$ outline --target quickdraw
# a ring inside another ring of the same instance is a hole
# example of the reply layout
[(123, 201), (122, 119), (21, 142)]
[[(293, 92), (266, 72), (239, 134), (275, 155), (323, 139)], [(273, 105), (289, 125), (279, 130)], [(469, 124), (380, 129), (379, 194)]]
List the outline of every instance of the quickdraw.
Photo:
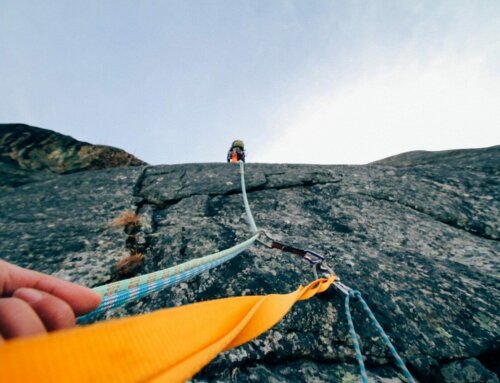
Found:
[(325, 256), (313, 250), (309, 249), (304, 249), (286, 244), (275, 240), (268, 234), (264, 231), (261, 230), (261, 233), (266, 237), (267, 241), (260, 238), (256, 241), (267, 247), (273, 249), (278, 249), (282, 251), (294, 254), (300, 256), (303, 260), (307, 262), (312, 266), (314, 275), (317, 280), (318, 277), (318, 269), (326, 275), (323, 276), (327, 277), (331, 275), (335, 275), (333, 269), (327, 264), (325, 260)]

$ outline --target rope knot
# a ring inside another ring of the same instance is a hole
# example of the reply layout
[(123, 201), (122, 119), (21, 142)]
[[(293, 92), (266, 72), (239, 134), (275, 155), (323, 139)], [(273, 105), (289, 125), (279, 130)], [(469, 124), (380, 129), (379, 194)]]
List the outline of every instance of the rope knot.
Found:
[(361, 293), (357, 290), (353, 289), (349, 289), (349, 297), (354, 298), (356, 298), (361, 299), (362, 297)]

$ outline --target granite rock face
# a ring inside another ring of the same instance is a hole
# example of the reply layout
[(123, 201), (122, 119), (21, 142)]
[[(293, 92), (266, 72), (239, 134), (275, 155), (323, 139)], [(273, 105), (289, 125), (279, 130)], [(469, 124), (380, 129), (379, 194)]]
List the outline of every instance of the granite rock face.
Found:
[[(246, 182), (249, 199), (257, 225), (279, 241), (322, 252), (343, 282), (361, 292), (419, 382), (481, 381), (498, 381), (500, 334), (500, 260), (500, 146), (472, 152), (459, 151), (467, 155), (467, 167), (447, 157), (458, 155), (453, 151), (440, 158), (411, 165), (403, 154), (401, 163), (341, 166), (246, 164)], [(0, 254), (9, 261), (93, 287), (116, 278), (114, 264), (132, 252), (145, 254), (138, 273), (154, 271), (232, 246), (250, 236), (241, 198), (238, 167), (226, 164), (189, 164), (181, 165), (87, 171), (29, 183), (7, 190), (0, 190)], [(192, 379), (196, 382), (310, 382), (358, 382), (359, 376), (343, 308), (343, 295), (333, 289), (297, 305), (279, 324), (250, 343), (224, 353)], [(293, 255), (257, 245), (235, 259), (192, 280), (105, 314), (106, 318), (128, 315), (226, 296), (288, 292), (312, 280), (313, 275), (307, 263)], [(399, 382), (404, 380), (360, 307), (354, 302), (353, 317), (358, 331), (369, 376), (375, 382)], [(140, 215), (140, 224), (133, 230), (114, 230), (109, 223), (125, 210), (133, 210)]]
[(455, 167), (478, 169), (489, 169), (498, 167), (498, 145), (486, 148), (474, 149), (451, 150), (437, 151), (433, 152), (427, 151), (416, 151), (408, 152), (376, 161), (372, 164), (395, 166), (396, 167), (405, 167), (421, 165), (445, 165)]
[(495, 374), (488, 370), (475, 358), (471, 358), (469, 359), (461, 360), (453, 362), (442, 368), (441, 373), (444, 383), (494, 383), (499, 382), (498, 378)]
[(88, 170), (93, 170), (109, 168), (146, 165), (145, 163), (124, 151), (120, 149), (102, 145), (94, 145), (76, 140), (70, 137), (52, 131), (23, 124), (0, 124), (0, 186), (17, 186), (42, 179), (49, 178), (55, 174), (65, 174)]

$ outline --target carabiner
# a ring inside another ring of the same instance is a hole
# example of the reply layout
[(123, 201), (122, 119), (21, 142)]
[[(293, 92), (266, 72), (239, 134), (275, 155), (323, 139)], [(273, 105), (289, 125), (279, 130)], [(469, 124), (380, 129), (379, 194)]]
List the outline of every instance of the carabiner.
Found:
[(308, 249), (307, 248), (304, 252), (303, 259), (304, 259), (314, 266), (323, 262), (325, 258), (324, 256), (312, 250)]

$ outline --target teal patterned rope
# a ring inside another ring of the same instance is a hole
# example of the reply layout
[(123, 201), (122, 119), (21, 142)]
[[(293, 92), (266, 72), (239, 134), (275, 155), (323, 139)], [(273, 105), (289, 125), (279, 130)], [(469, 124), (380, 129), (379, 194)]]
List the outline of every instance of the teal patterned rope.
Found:
[(197, 267), (207, 264), (212, 263), (217, 260), (238, 251), (240, 252), (251, 246), (259, 235), (255, 235), (241, 244), (240, 244), (225, 250), (209, 255), (191, 260), (172, 267), (147, 274), (127, 279), (96, 287), (93, 290), (104, 296), (112, 294), (135, 287), (142, 284), (151, 283), (161, 279), (165, 279)]
[(152, 293), (159, 291), (167, 287), (183, 282), (232, 259), (252, 245), (259, 236), (260, 232), (254, 235), (254, 236), (240, 244), (220, 252), (186, 262), (172, 267), (148, 274), (94, 288), (93, 290), (98, 292), (104, 297), (98, 308), (88, 314), (79, 318), (78, 323), (87, 323), (92, 320), (95, 316), (111, 309), (119, 307), (129, 302), (137, 300)]

